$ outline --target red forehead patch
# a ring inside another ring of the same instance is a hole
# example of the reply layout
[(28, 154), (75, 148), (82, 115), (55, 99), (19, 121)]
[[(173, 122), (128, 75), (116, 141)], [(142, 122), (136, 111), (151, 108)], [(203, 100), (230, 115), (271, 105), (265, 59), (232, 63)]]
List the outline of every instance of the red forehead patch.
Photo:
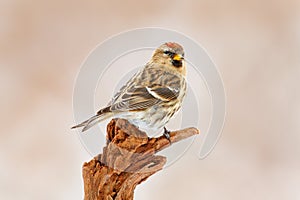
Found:
[(167, 46), (171, 48), (176, 48), (174, 47), (179, 46), (177, 44), (172, 42), (169, 42), (165, 44), (167, 45)]

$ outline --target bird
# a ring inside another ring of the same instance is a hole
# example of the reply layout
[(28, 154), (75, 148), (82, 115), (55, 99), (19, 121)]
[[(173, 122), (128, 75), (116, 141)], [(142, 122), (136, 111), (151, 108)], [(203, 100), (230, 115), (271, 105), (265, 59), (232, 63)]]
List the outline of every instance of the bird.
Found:
[(155, 49), (151, 58), (145, 65), (145, 66), (129, 79), (127, 83), (116, 93), (108, 104), (97, 112), (95, 115), (75, 126), (71, 127), (73, 129), (78, 128), (82, 128), (82, 133), (103, 120), (113, 117), (124, 118), (139, 128), (156, 131), (164, 127), (164, 131), (163, 135), (170, 141), (170, 131), (167, 130), (165, 126), (174, 115), (181, 107), (186, 93), (186, 66), (184, 58), (184, 49), (180, 44), (173, 42), (166, 42)]

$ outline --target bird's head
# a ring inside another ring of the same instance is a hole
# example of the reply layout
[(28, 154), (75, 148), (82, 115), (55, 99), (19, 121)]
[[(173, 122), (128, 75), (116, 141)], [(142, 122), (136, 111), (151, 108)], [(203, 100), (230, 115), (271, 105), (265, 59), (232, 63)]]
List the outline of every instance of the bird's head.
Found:
[(185, 75), (186, 72), (184, 60), (184, 51), (181, 45), (178, 44), (173, 42), (168, 42), (163, 44), (155, 50), (154, 55), (153, 53), (152, 61), (158, 64), (161, 64), (172, 70), (175, 70)]

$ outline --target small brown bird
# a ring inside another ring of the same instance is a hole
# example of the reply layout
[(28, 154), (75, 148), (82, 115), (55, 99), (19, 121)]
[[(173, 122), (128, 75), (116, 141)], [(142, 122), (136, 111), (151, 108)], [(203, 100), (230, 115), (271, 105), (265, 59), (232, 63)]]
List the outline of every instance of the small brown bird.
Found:
[[(140, 128), (157, 130), (165, 126), (175, 113), (178, 111), (182, 104), (183, 99), (186, 93), (186, 82), (185, 78), (186, 74), (186, 68), (184, 60), (184, 52), (182, 46), (176, 43), (168, 42), (156, 49), (150, 61), (125, 84), (114, 96), (107, 106), (98, 111), (95, 116), (71, 128), (83, 127), (82, 132), (85, 131), (99, 122), (113, 116), (127, 119), (131, 123)], [(164, 135), (169, 139), (169, 131), (165, 128)]]

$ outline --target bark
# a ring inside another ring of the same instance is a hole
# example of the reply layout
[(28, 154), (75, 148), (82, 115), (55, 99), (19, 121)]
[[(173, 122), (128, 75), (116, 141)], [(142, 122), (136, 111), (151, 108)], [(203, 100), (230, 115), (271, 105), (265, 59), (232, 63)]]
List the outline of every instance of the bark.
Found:
[(85, 200), (133, 200), (134, 190), (137, 185), (144, 181), (150, 176), (163, 168), (167, 158), (154, 154), (167, 147), (174, 143), (196, 134), (200, 132), (195, 128), (189, 128), (177, 131), (171, 132), (170, 137), (171, 144), (167, 138), (163, 135), (157, 138), (148, 138), (147, 134), (128, 122), (126, 119), (112, 119), (110, 123), (107, 126), (107, 144), (103, 149), (103, 153), (83, 165), (83, 173)]

